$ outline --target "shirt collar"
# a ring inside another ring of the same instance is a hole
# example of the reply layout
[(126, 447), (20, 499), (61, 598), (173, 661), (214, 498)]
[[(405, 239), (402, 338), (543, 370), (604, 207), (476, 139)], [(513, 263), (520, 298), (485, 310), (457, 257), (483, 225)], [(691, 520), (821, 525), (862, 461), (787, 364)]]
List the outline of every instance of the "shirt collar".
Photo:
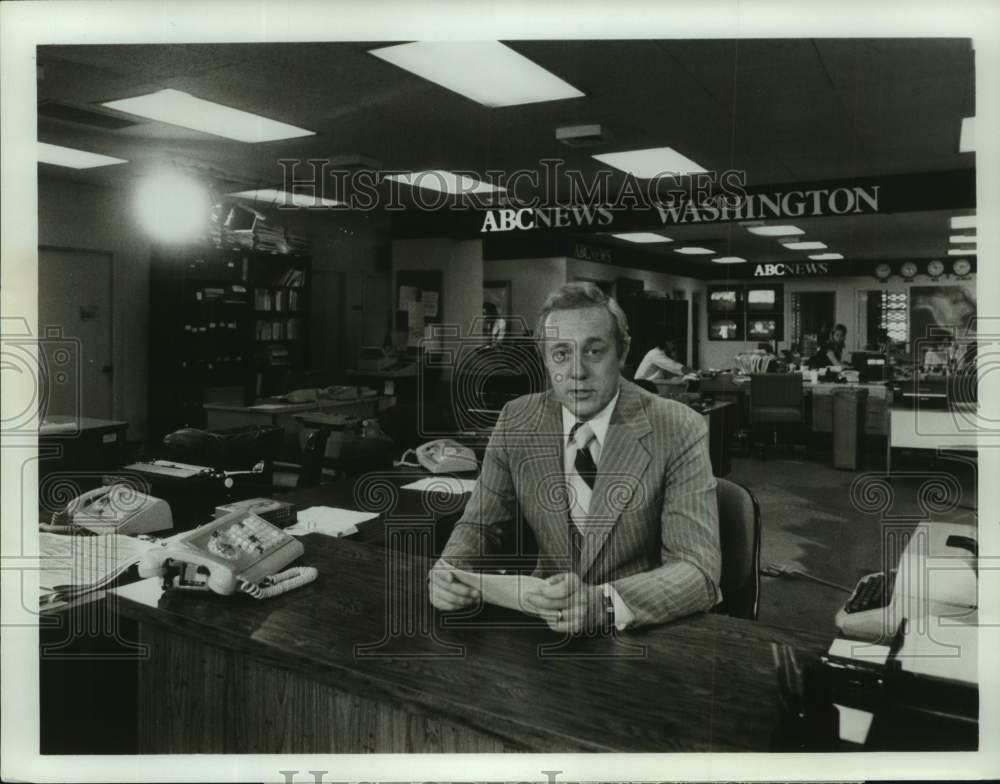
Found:
[[(603, 447), (611, 417), (620, 395), (620, 386), (611, 401), (596, 415), (586, 421), (593, 432), (600, 447)], [(568, 439), (571, 430), (578, 420), (565, 406), (561, 406), (563, 428), (564, 432), (564, 444)]]

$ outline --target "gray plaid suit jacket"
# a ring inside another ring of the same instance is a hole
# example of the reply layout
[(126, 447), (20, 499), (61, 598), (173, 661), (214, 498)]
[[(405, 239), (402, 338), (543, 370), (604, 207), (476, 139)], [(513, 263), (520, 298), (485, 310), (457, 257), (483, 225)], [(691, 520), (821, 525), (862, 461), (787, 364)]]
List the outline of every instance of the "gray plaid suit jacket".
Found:
[[(579, 573), (584, 581), (593, 584), (611, 583), (634, 615), (634, 625), (658, 623), (713, 607), (719, 600), (720, 557), (716, 492), (707, 446), (707, 428), (701, 416), (683, 404), (647, 393), (623, 378), (604, 444), (581, 550)], [(496, 529), (512, 535), (523, 516), (538, 541), (539, 558), (535, 574), (542, 577), (570, 569), (569, 509), (563, 463), (563, 430), (560, 406), (548, 392), (521, 397), (505, 405), (486, 451), (478, 483), (441, 556), (454, 564), (488, 554)]]

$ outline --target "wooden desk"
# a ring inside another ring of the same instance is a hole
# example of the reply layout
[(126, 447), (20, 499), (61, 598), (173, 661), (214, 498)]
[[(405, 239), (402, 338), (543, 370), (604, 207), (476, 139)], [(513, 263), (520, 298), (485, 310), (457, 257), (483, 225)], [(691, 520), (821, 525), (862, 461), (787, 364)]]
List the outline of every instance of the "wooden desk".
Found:
[(139, 665), (139, 748), (144, 753), (571, 752), (575, 751), (767, 751), (777, 718), (771, 642), (794, 644), (805, 659), (818, 654), (829, 641), (819, 635), (781, 630), (723, 616), (706, 615), (618, 636), (567, 641), (531, 618), (493, 608), (458, 619), (434, 613), (427, 603), (425, 581), (429, 561), (420, 557), (422, 537), (401, 531), (415, 555), (315, 535), (306, 537), (303, 564), (316, 566), (321, 575), (312, 585), (269, 601), (178, 592), (117, 600), (118, 612), (138, 622), (142, 641), (150, 645), (150, 658)]

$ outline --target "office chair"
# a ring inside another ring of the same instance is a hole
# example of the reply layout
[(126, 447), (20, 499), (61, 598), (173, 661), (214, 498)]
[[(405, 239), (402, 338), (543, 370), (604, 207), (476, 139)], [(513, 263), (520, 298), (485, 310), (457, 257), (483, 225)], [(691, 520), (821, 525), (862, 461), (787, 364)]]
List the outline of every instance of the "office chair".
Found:
[(659, 389), (653, 381), (645, 379), (640, 379), (633, 382), (634, 383), (641, 388), (656, 395), (659, 395)]
[(751, 491), (742, 485), (722, 478), (717, 478), (717, 488), (720, 546), (722, 561), (720, 585), (724, 599), (713, 611), (719, 613), (755, 621), (758, 616), (760, 592), (760, 568), (761, 526), (759, 505)]
[(750, 408), (750, 446), (752, 451), (754, 432), (759, 424), (769, 424), (773, 426), (773, 442), (777, 444), (777, 429), (780, 424), (795, 424), (801, 426), (804, 422), (804, 398), (801, 375), (795, 374), (775, 374), (757, 373), (751, 375)]

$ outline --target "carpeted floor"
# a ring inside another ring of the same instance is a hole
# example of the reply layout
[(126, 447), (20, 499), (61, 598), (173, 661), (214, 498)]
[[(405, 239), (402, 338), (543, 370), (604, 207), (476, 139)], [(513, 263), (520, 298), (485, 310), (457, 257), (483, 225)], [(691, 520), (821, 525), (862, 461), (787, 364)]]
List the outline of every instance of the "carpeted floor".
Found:
[[(910, 527), (927, 520), (976, 523), (976, 475), (974, 462), (956, 455), (937, 459), (904, 455), (894, 465), (892, 480), (888, 482), (882, 469), (855, 472), (832, 469), (829, 453), (816, 453), (808, 457), (798, 452), (775, 452), (764, 458), (736, 457), (728, 479), (749, 487), (760, 502), (762, 522), (761, 565), (781, 564), (851, 588), (864, 573), (882, 570), (884, 532)], [(761, 591), (760, 623), (834, 633), (833, 617), (849, 594), (802, 578), (763, 576)]]

